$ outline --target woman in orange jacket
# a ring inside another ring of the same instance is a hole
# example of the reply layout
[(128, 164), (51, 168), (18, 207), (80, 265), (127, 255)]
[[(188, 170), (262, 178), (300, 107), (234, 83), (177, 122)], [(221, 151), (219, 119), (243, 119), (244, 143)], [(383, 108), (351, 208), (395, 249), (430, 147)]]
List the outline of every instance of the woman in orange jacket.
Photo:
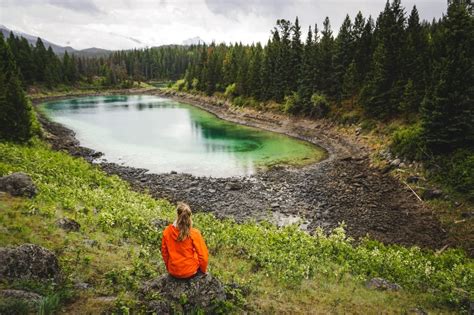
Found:
[(191, 210), (187, 204), (183, 203), (178, 203), (177, 212), (177, 218), (174, 223), (167, 226), (163, 232), (161, 253), (167, 270), (171, 276), (182, 279), (195, 277), (199, 271), (206, 274), (208, 263), (208, 250), (199, 230), (192, 227)]

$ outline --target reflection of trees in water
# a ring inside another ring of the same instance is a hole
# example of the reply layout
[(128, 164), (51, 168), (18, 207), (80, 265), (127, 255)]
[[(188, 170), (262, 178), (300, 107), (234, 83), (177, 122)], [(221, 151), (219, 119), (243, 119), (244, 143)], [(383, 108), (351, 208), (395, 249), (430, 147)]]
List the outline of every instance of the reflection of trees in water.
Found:
[(263, 140), (261, 137), (251, 134), (250, 130), (245, 130), (240, 126), (224, 123), (215, 123), (209, 120), (205, 120), (190, 111), (191, 130), (193, 135), (199, 139), (206, 139), (205, 143), (206, 147), (209, 146), (210, 150), (224, 152), (248, 152), (256, 150), (263, 146)]
[(91, 99), (74, 99), (70, 100), (59, 101), (52, 103), (48, 103), (46, 106), (47, 109), (53, 111), (65, 111), (73, 113), (78, 113), (84, 110), (84, 109), (89, 110), (93, 113), (92, 109), (96, 109), (99, 107), (100, 101)]

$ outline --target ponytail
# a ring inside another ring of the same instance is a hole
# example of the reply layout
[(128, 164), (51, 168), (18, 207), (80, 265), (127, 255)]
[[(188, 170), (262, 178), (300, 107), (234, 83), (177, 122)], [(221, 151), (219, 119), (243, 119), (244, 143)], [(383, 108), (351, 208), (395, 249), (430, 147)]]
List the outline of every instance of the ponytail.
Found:
[(177, 239), (178, 241), (182, 241), (189, 237), (191, 228), (192, 226), (192, 221), (191, 217), (192, 213), (190, 208), (189, 205), (185, 204), (186, 203), (179, 202), (177, 208), (177, 227), (179, 231), (179, 235)]

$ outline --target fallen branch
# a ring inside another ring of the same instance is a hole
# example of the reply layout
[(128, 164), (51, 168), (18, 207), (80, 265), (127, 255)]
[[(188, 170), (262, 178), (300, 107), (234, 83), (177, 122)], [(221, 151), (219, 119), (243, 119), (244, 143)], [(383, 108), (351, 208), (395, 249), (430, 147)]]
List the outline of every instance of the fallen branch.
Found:
[(437, 256), (444, 252), (449, 246), (449, 244), (447, 244), (440, 249), (441, 250), (436, 251), (436, 254)]
[(423, 202), (423, 201), (419, 195), (408, 185), (408, 182), (407, 184), (404, 180), (403, 182), (411, 191), (417, 198), (418, 199), (422, 202)]

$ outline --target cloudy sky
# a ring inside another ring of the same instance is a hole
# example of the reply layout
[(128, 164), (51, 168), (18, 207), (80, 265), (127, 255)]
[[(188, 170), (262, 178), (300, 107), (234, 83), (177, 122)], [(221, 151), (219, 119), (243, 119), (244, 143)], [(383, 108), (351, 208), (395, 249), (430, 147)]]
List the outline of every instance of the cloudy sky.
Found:
[[(347, 12), (352, 18), (360, 10), (366, 16), (371, 15), (376, 17), (385, 5), (385, 0), (201, 0), (0, 0), (0, 23), (11, 29), (42, 37), (58, 45), (69, 45), (78, 49), (97, 47), (109, 49), (124, 49), (175, 43), (180, 43), (184, 40), (198, 36), (207, 42), (231, 42), (240, 41), (244, 43), (266, 42), (277, 18), (293, 19), (298, 16), (304, 28), (317, 22), (320, 27), (325, 16), (329, 16), (333, 28), (336, 32)], [(408, 13), (415, 3), (422, 18), (430, 20), (434, 17), (440, 17), (446, 10), (446, 0), (401, 0)]]

